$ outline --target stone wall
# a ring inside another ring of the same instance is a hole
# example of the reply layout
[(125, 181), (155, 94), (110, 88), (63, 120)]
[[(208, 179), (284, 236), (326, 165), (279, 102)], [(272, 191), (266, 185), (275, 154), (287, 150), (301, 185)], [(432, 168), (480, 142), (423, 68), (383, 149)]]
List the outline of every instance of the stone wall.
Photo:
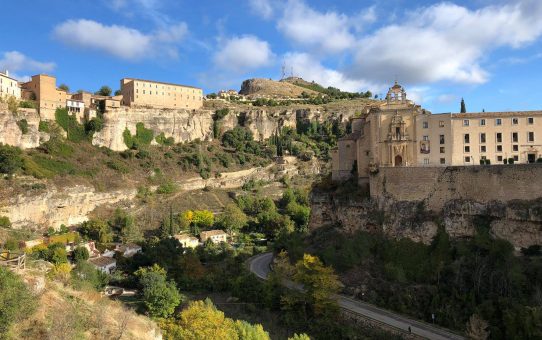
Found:
[(399, 201), (424, 201), (427, 209), (440, 212), (448, 202), (455, 199), (470, 200), (480, 203), (487, 203), (492, 201), (507, 202), (514, 200), (532, 200), (542, 197), (542, 164), (515, 164), (510, 165), (439, 167), (380, 167), (378, 174), (370, 176), (370, 186), (371, 196), (377, 200), (384, 197)]

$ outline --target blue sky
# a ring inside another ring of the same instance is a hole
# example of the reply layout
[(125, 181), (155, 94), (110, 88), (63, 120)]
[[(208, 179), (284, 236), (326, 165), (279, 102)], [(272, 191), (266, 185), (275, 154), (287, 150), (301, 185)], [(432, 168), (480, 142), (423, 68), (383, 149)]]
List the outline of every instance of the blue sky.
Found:
[(228, 88), (239, 89), (242, 80), (253, 77), (280, 78), (282, 66), (307, 80), (351, 91), (367, 91), (383, 94), (396, 77), (411, 98), (434, 113), (457, 111), (461, 97), (465, 98), (468, 111), (527, 110), (542, 109), (542, 102), (538, 83), (542, 75), (542, 0), (482, 0), (460, 1), (392, 0), (386, 1), (334, 0), (232, 0), (226, 1), (150, 0), (19, 0), (2, 2), (3, 19), (0, 24), (0, 69), (9, 69), (12, 75), (22, 79), (37, 73), (56, 74), (59, 83), (67, 83), (72, 90), (83, 89), (93, 91), (105, 84), (117, 90), (121, 77), (135, 77), (200, 86), (206, 93)]

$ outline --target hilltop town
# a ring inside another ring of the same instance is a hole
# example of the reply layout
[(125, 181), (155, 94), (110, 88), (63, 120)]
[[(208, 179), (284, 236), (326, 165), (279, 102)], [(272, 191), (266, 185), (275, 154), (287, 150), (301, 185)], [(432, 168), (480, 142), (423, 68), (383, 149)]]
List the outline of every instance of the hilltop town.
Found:
[[(353, 93), (292, 77), (279, 80), (247, 79), (239, 90), (225, 90), (205, 95), (198, 87), (123, 77), (116, 92), (105, 86), (95, 92), (72, 92), (52, 75), (36, 74), (27, 82), (19, 82), (6, 72), (0, 74), (0, 170), (7, 185), (0, 187), (0, 264), (24, 276), (31, 288), (43, 304), (38, 313), (26, 303), (16, 312), (31, 315), (11, 330), (16, 335), (59, 332), (48, 328), (46, 315), (57, 308), (50, 301), (78, 297), (83, 286), (101, 293), (100, 299), (115, 300), (111, 310), (141, 331), (130, 333), (125, 324), (107, 323), (107, 334), (157, 339), (192, 327), (178, 321), (193, 308), (220, 314), (213, 304), (228, 301), (251, 306), (257, 313), (230, 307), (227, 312), (262, 324), (279, 338), (293, 335), (287, 329), (315, 332), (298, 316), (300, 304), (306, 303), (316, 324), (332, 323), (326, 335), (359, 331), (372, 336), (410, 336), (409, 327), (418, 320), (433, 321), (425, 312), (434, 297), (451, 303), (452, 312), (442, 304), (436, 304), (437, 324), (455, 331), (415, 324), (425, 331), (454, 338), (484, 322), (474, 302), (467, 303), (465, 289), (451, 294), (458, 280), (463, 288), (472, 282), (456, 266), (484, 254), (484, 266), (461, 269), (473, 274), (476, 270), (500, 276), (499, 286), (476, 278), (481, 290), (475, 298), (491, 304), (506, 284), (508, 292), (539, 276), (533, 264), (540, 260), (542, 187), (536, 179), (542, 175), (542, 111), (432, 113), (408, 98), (406, 89), (396, 82), (382, 99), (368, 91)], [(311, 285), (315, 276), (327, 284), (312, 291), (291, 291), (280, 287), (281, 279)], [(232, 335), (244, 327), (266, 339), (262, 326), (232, 320)], [(214, 300), (183, 307), (183, 302), (204, 291)], [(337, 309), (335, 293), (354, 307)], [(375, 314), (365, 307), (368, 302), (387, 309)], [(501, 301), (507, 310), (531, 307)], [(101, 335), (99, 327), (88, 324), (83, 331)], [(85, 316), (81, 314), (67, 321), (71, 329)], [(509, 326), (493, 326), (491, 332), (510, 332)], [(521, 293), (521, 300), (537, 291), (533, 286)], [(396, 312), (393, 324), (379, 319)], [(513, 267), (518, 280), (507, 281)], [(275, 273), (269, 273), (270, 261), (275, 261)], [(270, 321), (282, 314), (280, 326)], [(485, 318), (498, 318), (497, 314), (487, 312)], [(260, 303), (265, 290), (271, 297)], [(511, 265), (503, 270), (500, 260)], [(154, 322), (135, 314), (149, 315)], [(434, 292), (439, 284), (447, 289)], [(414, 289), (421, 293), (408, 298)]]

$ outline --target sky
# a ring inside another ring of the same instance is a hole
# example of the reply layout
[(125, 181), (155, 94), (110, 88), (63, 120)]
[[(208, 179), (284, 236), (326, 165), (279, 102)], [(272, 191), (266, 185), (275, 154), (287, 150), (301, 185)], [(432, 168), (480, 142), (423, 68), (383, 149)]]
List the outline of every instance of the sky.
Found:
[(422, 0), (230, 0), (226, 1), (150, 0), (2, 0), (3, 19), (0, 24), (0, 70), (8, 69), (11, 75), (22, 81), (39, 72), (57, 76), (57, 84), (66, 83), (73, 92), (79, 89), (94, 91), (104, 84), (118, 90), (121, 77), (130, 77), (177, 83), (202, 87), (207, 94), (222, 89), (239, 89), (243, 80), (257, 77), (281, 79), (283, 65), (287, 73), (347, 91), (368, 91), (383, 96), (395, 80), (405, 87), (408, 97), (434, 113), (457, 112), (464, 97), (469, 112), (485, 111), (542, 110), (542, 96), (538, 82), (542, 77), (542, 0), (454, 0), (445, 2)]

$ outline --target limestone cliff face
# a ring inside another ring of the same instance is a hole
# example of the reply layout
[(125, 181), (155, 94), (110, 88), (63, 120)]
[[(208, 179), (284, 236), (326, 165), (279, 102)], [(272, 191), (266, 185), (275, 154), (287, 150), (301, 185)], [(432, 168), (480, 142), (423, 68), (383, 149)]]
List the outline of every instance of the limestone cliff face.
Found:
[(123, 133), (126, 128), (135, 136), (137, 123), (143, 123), (146, 128), (153, 130), (155, 137), (164, 132), (165, 138), (173, 137), (176, 142), (188, 142), (196, 139), (205, 140), (212, 138), (212, 112), (207, 110), (198, 110), (194, 111), (184, 110), (177, 110), (130, 108), (121, 108), (106, 112), (104, 116), (104, 127), (101, 131), (94, 134), (93, 139), (93, 145), (102, 146), (107, 147), (115, 151), (122, 151), (128, 149), (124, 142)]
[[(49, 134), (39, 132), (39, 124), (40, 118), (34, 109), (21, 109), (16, 113), (9, 112), (6, 104), (0, 103), (0, 143), (18, 147), (22, 149), (35, 148), (39, 146), (41, 142), (49, 140)], [(28, 130), (24, 135), (18, 124), (17, 123), (26, 119)]]
[(109, 205), (117, 203), (124, 200), (129, 200), (134, 198), (137, 190), (133, 189), (104, 192), (96, 192), (94, 188), (85, 186), (76, 186), (63, 189), (48, 187), (47, 191), (41, 194), (29, 196), (21, 195), (12, 198), (0, 207), (0, 215), (8, 217), (12, 223), (12, 227), (16, 229), (24, 228), (34, 230), (45, 229), (51, 227), (58, 229), (62, 224), (69, 225), (81, 223), (88, 219), (87, 215), (97, 207), (101, 205)]
[(508, 240), (518, 249), (533, 245), (542, 244), (542, 200), (500, 202), (496, 201), (482, 203), (471, 200), (458, 199), (447, 201), (441, 212), (437, 213), (426, 210), (423, 203), (414, 201), (410, 202), (387, 199), (336, 199), (332, 194), (323, 192), (313, 192), (311, 202), (311, 209), (310, 228), (314, 229), (327, 225), (334, 225), (347, 233), (359, 230), (374, 232), (382, 232), (387, 236), (399, 239), (407, 238), (428, 244), (436, 234), (439, 222), (443, 225), (450, 236), (455, 238), (472, 237), (475, 233), (477, 227), (488, 227), (491, 235)]

